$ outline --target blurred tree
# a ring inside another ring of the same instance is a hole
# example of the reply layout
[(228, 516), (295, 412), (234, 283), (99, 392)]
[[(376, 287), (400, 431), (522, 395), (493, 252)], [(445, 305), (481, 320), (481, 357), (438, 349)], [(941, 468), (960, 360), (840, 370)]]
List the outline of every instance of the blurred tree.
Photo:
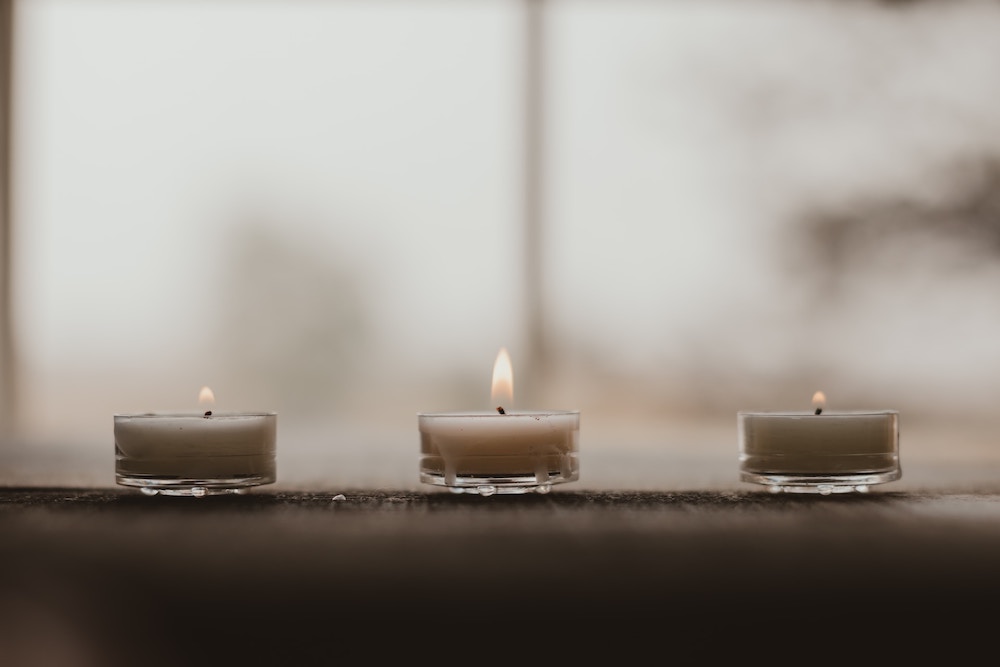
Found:
[(805, 264), (822, 284), (821, 288), (827, 297), (835, 297), (844, 278), (863, 271), (891, 271), (906, 263), (943, 277), (972, 271), (1000, 262), (1000, 161), (991, 159), (978, 162), (969, 167), (950, 169), (948, 177), (935, 180), (932, 185), (908, 198), (890, 197), (879, 200), (847, 203), (839, 210), (814, 212), (804, 216), (795, 239), (793, 253), (805, 260)]

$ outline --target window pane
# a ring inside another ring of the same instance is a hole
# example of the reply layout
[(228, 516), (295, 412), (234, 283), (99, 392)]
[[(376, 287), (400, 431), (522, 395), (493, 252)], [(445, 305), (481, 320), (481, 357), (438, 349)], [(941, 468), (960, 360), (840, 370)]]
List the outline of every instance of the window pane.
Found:
[(101, 482), (110, 482), (112, 413), (194, 408), (200, 385), (212, 386), (220, 407), (279, 411), (279, 480), (416, 484), (418, 411), (487, 408), (491, 364), (501, 345), (512, 349), (516, 396), (530, 393), (551, 408), (581, 408), (581, 476), (592, 486), (689, 486), (673, 462), (699, 463), (700, 483), (736, 483), (736, 410), (808, 408), (813, 391), (824, 390), (830, 409), (901, 409), (907, 458), (950, 456), (997, 457), (988, 445), (1000, 349), (996, 343), (1000, 172), (1000, 7), (988, 3), (606, 2), (561, 0), (545, 3), (541, 200), (544, 323), (549, 353), (545, 378), (530, 375), (524, 306), (525, 20), (524, 2), (86, 2), (45, 0), (19, 3), (15, 155), (17, 316), (24, 416), (39, 471), (57, 468), (59, 447), (71, 447)]

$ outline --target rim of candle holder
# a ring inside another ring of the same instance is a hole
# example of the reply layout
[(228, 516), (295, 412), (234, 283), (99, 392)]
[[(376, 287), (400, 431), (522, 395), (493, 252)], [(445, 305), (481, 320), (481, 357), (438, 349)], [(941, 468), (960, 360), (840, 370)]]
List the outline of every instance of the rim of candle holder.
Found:
[(877, 409), (875, 410), (825, 410), (819, 414), (812, 410), (741, 410), (737, 412), (737, 416), (752, 416), (757, 415), (780, 416), (806, 416), (818, 418), (861, 416), (873, 416), (900, 415), (900, 411), (895, 409)]
[(505, 410), (504, 412), (475, 410), (461, 411), (450, 411), (418, 412), (417, 417), (422, 419), (453, 418), (453, 417), (510, 420), (510, 418), (525, 417), (564, 416), (580, 416), (580, 410), (574, 409), (554, 409), (552, 410)]
[[(173, 418), (206, 418), (205, 412), (195, 412), (191, 411), (183, 412), (168, 412), (122, 413), (115, 413), (112, 417), (116, 420), (121, 418), (134, 419)], [(211, 411), (207, 417), (213, 419), (220, 419), (238, 417), (277, 417), (277, 412), (271, 411)]]

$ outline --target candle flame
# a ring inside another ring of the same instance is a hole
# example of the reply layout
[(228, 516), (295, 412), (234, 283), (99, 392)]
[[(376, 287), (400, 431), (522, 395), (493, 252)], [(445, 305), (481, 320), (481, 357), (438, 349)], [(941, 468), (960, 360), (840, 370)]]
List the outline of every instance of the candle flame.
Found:
[(513, 401), (513, 377), (512, 366), (509, 354), (506, 348), (502, 347), (499, 352), (495, 362), (493, 371), (491, 395), (492, 404), (496, 406), (509, 408)]
[(214, 393), (209, 387), (205, 386), (200, 389), (199, 395), (199, 404), (206, 406), (210, 406), (214, 404), (215, 400)]
[(826, 398), (825, 394), (821, 391), (816, 391), (812, 398), (812, 403), (815, 408), (821, 409), (825, 407), (826, 402)]

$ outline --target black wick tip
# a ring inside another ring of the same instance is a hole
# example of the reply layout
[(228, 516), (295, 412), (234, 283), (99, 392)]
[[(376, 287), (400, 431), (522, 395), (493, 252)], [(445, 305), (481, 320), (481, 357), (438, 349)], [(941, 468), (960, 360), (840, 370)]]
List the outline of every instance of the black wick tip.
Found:
[(501, 406), (499, 406), (496, 408), (498, 412), (500, 415), (506, 414), (504, 408)]
[(823, 408), (821, 407), (817, 407), (814, 414), (816, 415), (820, 415), (822, 411)]
[(204, 413), (204, 417), (210, 417), (212, 414), (212, 412), (213, 411), (209, 410)]

